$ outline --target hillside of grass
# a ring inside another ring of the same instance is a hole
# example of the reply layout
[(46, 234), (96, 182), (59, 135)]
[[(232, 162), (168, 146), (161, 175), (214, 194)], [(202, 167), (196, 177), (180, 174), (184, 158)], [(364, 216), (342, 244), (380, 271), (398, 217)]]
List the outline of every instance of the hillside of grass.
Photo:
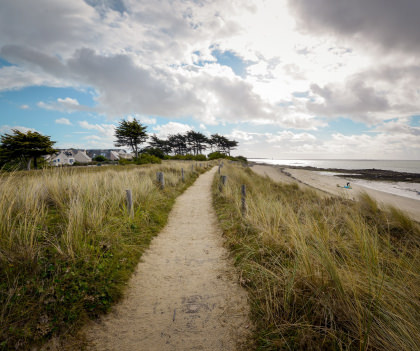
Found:
[[(248, 169), (226, 164), (221, 171), (221, 175), (227, 175), (226, 185), (220, 187), (220, 179), (216, 177), (213, 185), (214, 203), (226, 240), (241, 274), (240, 282), (248, 290), (255, 327), (255, 341), (259, 350), (420, 350), (420, 226), (394, 207), (382, 211), (374, 200), (365, 195), (357, 203), (334, 197), (322, 199), (314, 191), (302, 191), (296, 184), (288, 185), (275, 182), (257, 175)], [(246, 200), (247, 208), (245, 215), (241, 213), (241, 184), (246, 184), (247, 196)]]
[[(96, 168), (79, 168), (9, 173), (0, 176), (0, 350), (26, 350), (35, 345), (41, 345), (52, 337), (73, 334), (89, 319), (109, 310), (110, 306), (121, 297), (128, 280), (141, 256), (151, 240), (165, 224), (170, 210), (176, 197), (191, 184), (208, 167), (205, 162), (201, 168), (194, 163), (194, 170), (188, 162), (169, 162), (160, 165), (136, 166), (115, 166)], [(126, 189), (132, 189), (134, 216), (130, 219), (126, 203)], [(163, 191), (155, 180), (158, 170), (164, 173), (165, 187)], [(181, 168), (184, 169), (185, 182), (182, 182)]]

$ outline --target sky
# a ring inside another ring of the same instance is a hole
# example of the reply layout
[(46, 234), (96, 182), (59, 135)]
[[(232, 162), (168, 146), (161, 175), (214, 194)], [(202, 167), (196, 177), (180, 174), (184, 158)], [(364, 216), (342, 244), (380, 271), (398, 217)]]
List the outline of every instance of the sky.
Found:
[(50, 136), (57, 148), (114, 148), (114, 127), (123, 119), (137, 119), (147, 127), (147, 132), (162, 137), (192, 129), (208, 135), (218, 133), (240, 142), (234, 154), (248, 157), (346, 159), (420, 159), (420, 1), (408, 0), (101, 0), (0, 0), (0, 134), (8, 133), (14, 128), (24, 131), (31, 130)]

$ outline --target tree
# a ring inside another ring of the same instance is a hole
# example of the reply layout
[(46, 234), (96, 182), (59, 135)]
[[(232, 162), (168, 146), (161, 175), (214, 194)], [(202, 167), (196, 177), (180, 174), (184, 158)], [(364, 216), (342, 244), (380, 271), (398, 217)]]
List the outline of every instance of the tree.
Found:
[(134, 153), (136, 158), (138, 157), (139, 145), (145, 142), (147, 138), (146, 127), (141, 124), (140, 122), (135, 119), (131, 121), (122, 120), (117, 127), (115, 131), (115, 137), (118, 139), (114, 142), (116, 147), (127, 146), (131, 148)]
[(238, 142), (234, 140), (230, 140), (227, 138), (218, 134), (213, 134), (212, 136), (211, 134), (210, 144), (212, 147), (215, 146), (217, 151), (220, 152), (224, 153), (230, 156), (231, 149), (232, 150), (233, 150), (238, 146)]
[(98, 155), (94, 157), (93, 160), (93, 161), (102, 162), (107, 161), (107, 158), (102, 155)]
[(207, 148), (206, 144), (210, 142), (208, 139), (204, 134), (191, 130), (187, 132), (186, 136), (186, 140), (191, 150), (193, 151), (194, 155), (202, 154), (202, 150), (203, 151)]
[(17, 160), (25, 163), (28, 170), (30, 170), (32, 159), (34, 164), (34, 168), (37, 169), (37, 158), (41, 157), (41, 156), (55, 153), (58, 150), (52, 149), (56, 141), (51, 141), (49, 136), (44, 136), (37, 132), (29, 131), (25, 133), (16, 129), (12, 129), (12, 134), (6, 134), (1, 136), (0, 153), (0, 157), (7, 162), (12, 162)]
[(186, 141), (186, 136), (183, 135), (179, 133), (174, 135), (169, 135), (168, 140), (170, 147), (171, 145), (172, 150), (175, 155), (184, 155), (188, 153), (188, 147)]
[(152, 148), (159, 149), (166, 155), (168, 155), (171, 153), (172, 149), (172, 148), (168, 140), (160, 139), (154, 134), (154, 135), (150, 137), (149, 143)]
[(225, 147), (229, 156), (230, 156), (230, 154), (231, 150), (237, 149), (235, 148), (238, 146), (238, 142), (234, 140), (228, 140)]

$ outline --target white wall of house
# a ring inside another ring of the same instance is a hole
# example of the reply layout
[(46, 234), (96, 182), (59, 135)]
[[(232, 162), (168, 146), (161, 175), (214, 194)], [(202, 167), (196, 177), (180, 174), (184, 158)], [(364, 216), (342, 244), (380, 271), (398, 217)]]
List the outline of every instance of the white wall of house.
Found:
[(62, 150), (59, 154), (52, 157), (50, 162), (53, 166), (72, 165), (74, 164), (75, 160), (74, 156), (72, 155), (70, 156), (66, 155)]

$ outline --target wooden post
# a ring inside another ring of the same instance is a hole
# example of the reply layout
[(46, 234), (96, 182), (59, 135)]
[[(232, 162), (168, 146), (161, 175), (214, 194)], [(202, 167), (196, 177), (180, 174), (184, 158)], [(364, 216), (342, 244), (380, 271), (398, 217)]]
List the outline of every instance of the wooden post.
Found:
[(191, 167), (191, 171), (194, 172), (194, 165), (192, 163)]
[(160, 180), (160, 185), (161, 189), (164, 189), (165, 185), (164, 177), (164, 173), (162, 172), (160, 172), (160, 177), (159, 182)]
[(221, 193), (223, 186), (225, 186), (226, 182), (227, 176), (222, 175), (221, 177), (220, 175), (219, 190)]
[(131, 190), (127, 189), (126, 191), (127, 207), (128, 213), (130, 218), (133, 218), (134, 214), (133, 205), (132, 197), (132, 193)]
[(246, 213), (246, 187), (247, 186), (243, 185), (241, 187), (241, 205), (242, 215), (245, 215)]
[(157, 172), (156, 175), (157, 182), (160, 182), (160, 173), (162, 172)]
[(221, 165), (219, 163), (218, 170), (219, 175), (220, 173)]
[(181, 167), (181, 172), (182, 182), (185, 182), (184, 171), (183, 167), (182, 169)]

